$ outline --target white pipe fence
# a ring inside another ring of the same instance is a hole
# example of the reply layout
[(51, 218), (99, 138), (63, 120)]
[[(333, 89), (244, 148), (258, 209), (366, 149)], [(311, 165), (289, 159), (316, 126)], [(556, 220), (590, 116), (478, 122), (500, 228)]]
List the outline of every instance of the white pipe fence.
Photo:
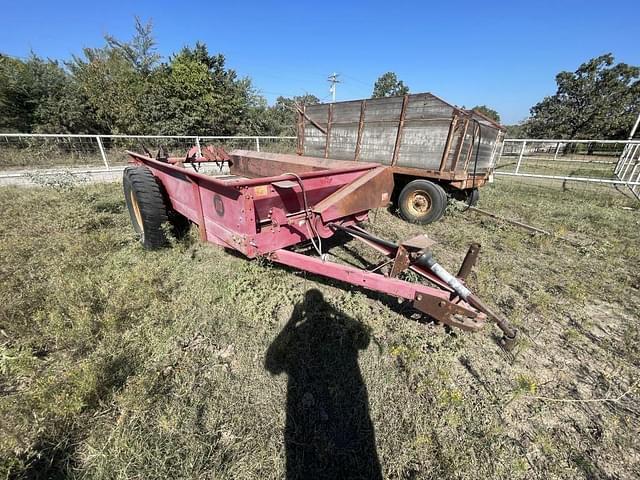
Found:
[(91, 167), (102, 166), (106, 171), (123, 166), (128, 159), (124, 153), (126, 149), (139, 150), (143, 145), (151, 151), (156, 150), (162, 145), (175, 156), (183, 156), (190, 147), (211, 143), (218, 144), (230, 149), (237, 148), (272, 151), (289, 152), (295, 150), (295, 137), (287, 136), (180, 136), (158, 135), (99, 135), (77, 134), (40, 134), (0, 133), (0, 171), (0, 178), (8, 175), (15, 176), (16, 172), (7, 172), (7, 170), (46, 168)]
[(552, 139), (505, 139), (496, 166), (495, 175), (514, 178), (520, 178), (525, 181), (538, 180), (571, 182), (591, 184), (618, 185), (628, 187), (632, 194), (640, 200), (640, 140), (602, 140), (592, 139), (574, 140)]
[[(296, 136), (192, 136), (144, 135), (34, 134), (0, 133), (0, 179), (27, 176), (34, 170), (51, 169), (73, 168), (91, 172), (118, 171), (128, 162), (124, 150), (140, 150), (143, 145), (152, 152), (163, 146), (174, 156), (184, 155), (188, 149), (211, 143), (217, 144), (229, 149), (237, 148), (287, 153), (295, 152)], [(553, 139), (504, 139), (496, 163), (495, 175), (499, 178), (518, 178), (524, 181), (557, 181), (607, 185), (624, 185), (640, 200), (640, 140), (605, 140), (591, 139), (575, 140)]]

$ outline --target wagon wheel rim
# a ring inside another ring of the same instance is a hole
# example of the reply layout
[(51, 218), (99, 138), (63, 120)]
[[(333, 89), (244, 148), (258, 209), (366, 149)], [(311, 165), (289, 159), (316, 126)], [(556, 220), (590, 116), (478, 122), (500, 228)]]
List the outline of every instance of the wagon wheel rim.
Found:
[(409, 209), (413, 215), (421, 216), (426, 215), (430, 211), (432, 207), (432, 203), (431, 198), (428, 193), (422, 190), (417, 190), (412, 192), (408, 199), (407, 203)]
[(130, 194), (130, 198), (133, 212), (142, 234), (144, 235), (144, 227), (142, 219), (142, 217), (139, 205), (133, 191), (131, 191)]

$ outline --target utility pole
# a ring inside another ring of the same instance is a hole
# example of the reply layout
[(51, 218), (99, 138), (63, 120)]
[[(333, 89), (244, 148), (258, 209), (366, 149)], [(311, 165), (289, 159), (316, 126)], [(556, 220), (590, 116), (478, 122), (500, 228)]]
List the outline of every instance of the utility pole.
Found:
[(332, 95), (332, 103), (335, 103), (336, 99), (336, 84), (341, 82), (337, 79), (338, 75), (338, 74), (334, 72), (333, 74), (329, 75), (328, 80), (331, 84), (330, 88), (329, 90)]

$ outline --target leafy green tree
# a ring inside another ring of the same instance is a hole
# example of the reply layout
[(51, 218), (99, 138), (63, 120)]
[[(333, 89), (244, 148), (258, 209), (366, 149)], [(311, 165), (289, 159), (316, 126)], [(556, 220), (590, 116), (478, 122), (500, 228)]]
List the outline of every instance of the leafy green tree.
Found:
[(525, 127), (523, 123), (517, 123), (519, 124), (507, 125), (505, 126), (506, 130), (505, 134), (506, 138), (527, 138), (527, 133)]
[(84, 48), (82, 56), (74, 56), (68, 65), (80, 92), (85, 96), (87, 104), (95, 113), (96, 121), (102, 132), (119, 133), (152, 133), (154, 126), (149, 124), (146, 109), (153, 109), (155, 105), (148, 103), (154, 99), (155, 83), (160, 79), (158, 63), (159, 56), (156, 52), (151, 23), (144, 24), (136, 17), (135, 33), (130, 41), (122, 41), (108, 35), (105, 37), (106, 45), (100, 48)]
[(159, 69), (151, 84), (151, 91), (147, 97), (150, 113), (149, 123), (158, 131), (168, 134), (232, 135), (241, 130), (246, 114), (259, 104), (248, 78), (238, 78), (234, 70), (225, 68), (225, 58), (222, 54), (210, 55), (205, 44), (197, 43), (194, 48), (185, 47), (166, 64)]
[(27, 62), (5, 56), (0, 56), (0, 127), (4, 131), (23, 131), (30, 132), (34, 121), (37, 101), (42, 94), (36, 86), (36, 75), (33, 67), (40, 63), (33, 57)]
[(372, 96), (372, 98), (380, 98), (407, 94), (409, 91), (409, 87), (404, 84), (402, 80), (399, 80), (394, 72), (386, 72), (377, 79), (374, 85)]
[(269, 119), (271, 128), (271, 134), (276, 135), (295, 135), (296, 129), (296, 115), (297, 107), (302, 107), (306, 105), (320, 104), (320, 99), (314, 95), (308, 93), (300, 96), (288, 97), (279, 96), (273, 106), (269, 108), (267, 115)]
[(234, 70), (226, 68), (224, 55), (210, 55), (205, 44), (198, 43), (193, 47), (185, 47), (165, 63), (159, 65), (150, 23), (143, 24), (136, 18), (136, 33), (130, 41), (122, 41), (107, 35), (105, 47), (99, 48), (86, 48), (81, 57), (74, 57), (69, 67), (79, 89), (85, 96), (103, 132), (124, 133), (182, 135), (231, 135), (246, 130), (245, 123), (250, 119), (255, 121), (255, 112), (260, 111), (261, 98), (256, 95), (248, 78), (239, 78)]
[(39, 132), (78, 133), (92, 128), (91, 115), (83, 104), (82, 97), (76, 90), (73, 80), (66, 70), (56, 61), (42, 59), (33, 54), (25, 61), (5, 56), (0, 56), (0, 129), (4, 131), (29, 132), (35, 131)]
[(615, 63), (613, 54), (605, 54), (585, 62), (574, 72), (563, 71), (556, 76), (557, 90), (556, 94), (545, 98), (531, 109), (531, 116), (525, 123), (525, 128), (528, 135), (537, 138), (564, 138), (568, 139), (585, 138), (620, 139), (627, 136), (640, 110), (640, 68), (623, 63)]
[(102, 48), (84, 48), (82, 57), (74, 56), (69, 65), (70, 70), (80, 90), (87, 100), (88, 105), (95, 113), (96, 122), (103, 132), (116, 133), (139, 133), (135, 127), (139, 114), (137, 101), (145, 84), (135, 70), (130, 60), (125, 57), (121, 50), (106, 46)]
[(127, 42), (121, 41), (110, 35), (105, 35), (105, 40), (110, 48), (118, 51), (125, 59), (129, 61), (134, 70), (144, 75), (150, 74), (161, 58), (156, 50), (156, 42), (153, 36), (152, 29), (153, 29), (151, 20), (143, 24), (139, 17), (135, 16), (135, 34), (131, 41)]
[[(234, 70), (227, 68), (225, 58), (222, 54), (212, 55), (203, 43), (184, 48), (163, 63), (157, 52), (151, 22), (145, 23), (136, 18), (134, 36), (125, 41), (106, 35), (104, 47), (87, 48), (64, 64), (32, 56), (25, 61), (0, 55), (0, 131), (43, 132), (197, 135), (272, 134), (289, 133), (294, 123), (293, 113), (283, 108), (290, 100), (283, 99), (273, 107), (268, 106), (265, 99), (255, 91), (249, 78), (240, 78)], [(290, 101), (301, 103), (318, 102), (317, 98), (298, 97)]]
[(485, 105), (480, 105), (472, 108), (472, 110), (479, 112), (497, 123), (500, 123), (500, 116), (497, 111)]

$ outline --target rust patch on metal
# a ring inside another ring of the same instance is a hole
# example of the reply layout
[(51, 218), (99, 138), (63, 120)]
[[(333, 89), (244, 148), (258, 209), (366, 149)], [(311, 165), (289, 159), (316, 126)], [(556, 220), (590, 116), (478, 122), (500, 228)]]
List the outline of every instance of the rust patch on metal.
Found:
[[(464, 170), (467, 171), (469, 163), (476, 145), (476, 140), (478, 137), (478, 133), (480, 130), (479, 124), (475, 122), (471, 145), (468, 152), (466, 157), (464, 166)], [(480, 143), (478, 143), (478, 150), (480, 147)]]
[(480, 249), (480, 243), (472, 243), (469, 248), (462, 263), (458, 273), (457, 277), (463, 280), (465, 280), (471, 272), (477, 261), (477, 259)]
[(391, 164), (392, 166), (396, 164), (402, 139), (403, 134), (403, 130), (406, 112), (407, 107), (408, 103), (409, 95), (405, 94), (403, 99), (398, 126), (392, 159)]
[(346, 185), (322, 200), (313, 209), (314, 213), (320, 214), (325, 222), (338, 218), (362, 212), (375, 208), (386, 206), (393, 189), (393, 179), (392, 170), (387, 167), (379, 167), (367, 172), (354, 181)]
[(258, 186), (254, 187), (254, 193), (255, 197), (259, 197), (266, 196), (268, 193), (268, 187), (265, 185), (260, 185), (262, 186)]
[(316, 128), (326, 135), (327, 131), (321, 126), (307, 115), (305, 109), (301, 109), (297, 107), (298, 112)]
[(448, 325), (468, 331), (476, 331), (482, 328), (486, 320), (486, 316), (484, 313), (475, 311), (461, 304), (457, 304), (443, 299), (417, 293), (413, 303), (414, 307), (436, 320)]
[(358, 161), (359, 159), (361, 147), (362, 138), (364, 127), (364, 121), (366, 109), (366, 100), (362, 100), (361, 104), (361, 108), (357, 136), (356, 145), (354, 157), (354, 161)]
[(419, 251), (428, 249), (436, 243), (435, 241), (431, 239), (425, 234), (422, 234), (411, 238), (405, 241), (401, 242), (402, 246), (411, 251)]
[(393, 265), (389, 276), (393, 278), (397, 277), (398, 274), (407, 269), (410, 265), (410, 260), (409, 253), (404, 247), (401, 246), (397, 249), (395, 257), (393, 261)]
[(453, 117), (452, 121), (450, 125), (448, 134), (444, 150), (439, 169), (440, 171), (444, 171), (450, 154), (451, 145), (453, 141), (457, 127), (459, 117), (456, 112)]
[(391, 269), (390, 277), (395, 277), (401, 272), (410, 267), (413, 261), (420, 255), (431, 247), (435, 242), (426, 235), (422, 234), (407, 240), (400, 243), (396, 252), (392, 269)]
[(456, 170), (465, 140), (466, 134), (470, 120), (469, 118), (465, 118), (462, 129), (459, 142), (454, 156), (452, 165), (451, 170), (454, 171)]
[(325, 146), (324, 157), (327, 158), (329, 157), (329, 149), (330, 143), (331, 131), (333, 112), (333, 103), (331, 103), (330, 105), (329, 103), (328, 114), (327, 126), (326, 135), (326, 141)]
[(221, 147), (211, 145), (207, 145), (201, 152), (203, 157), (209, 161), (219, 162), (223, 162), (227, 161), (227, 162), (231, 159), (227, 152)]

